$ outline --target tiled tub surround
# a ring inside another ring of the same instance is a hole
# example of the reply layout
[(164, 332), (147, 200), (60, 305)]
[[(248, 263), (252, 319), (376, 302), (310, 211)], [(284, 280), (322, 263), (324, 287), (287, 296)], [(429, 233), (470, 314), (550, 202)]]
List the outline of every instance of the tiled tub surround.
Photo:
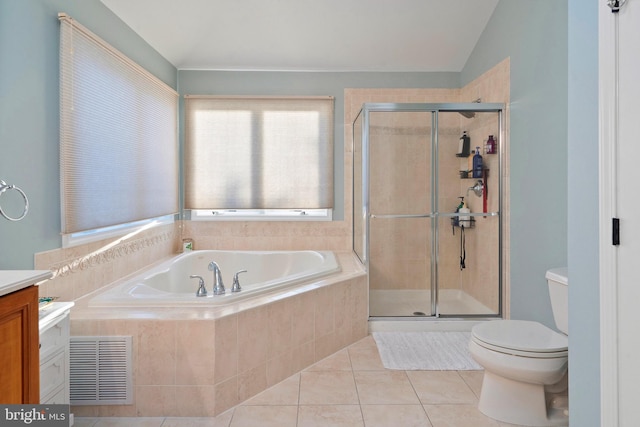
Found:
[(76, 416), (214, 416), (238, 404), (310, 365), (367, 336), (367, 283), (363, 269), (351, 253), (337, 254), (343, 272), (320, 280), (220, 307), (198, 308), (98, 308), (86, 306), (92, 295), (79, 299), (71, 315), (71, 335), (78, 336), (132, 335), (133, 339), (134, 404), (115, 406), (74, 406), (72, 410)]

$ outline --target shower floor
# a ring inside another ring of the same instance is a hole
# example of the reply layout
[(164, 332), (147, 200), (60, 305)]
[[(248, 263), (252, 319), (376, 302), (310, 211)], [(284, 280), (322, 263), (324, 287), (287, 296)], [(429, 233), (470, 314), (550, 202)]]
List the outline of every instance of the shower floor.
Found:
[[(427, 290), (369, 290), (369, 316), (374, 317), (430, 317), (431, 305), (431, 292)], [(444, 315), (490, 315), (496, 313), (462, 290), (444, 289), (439, 291), (439, 314)]]

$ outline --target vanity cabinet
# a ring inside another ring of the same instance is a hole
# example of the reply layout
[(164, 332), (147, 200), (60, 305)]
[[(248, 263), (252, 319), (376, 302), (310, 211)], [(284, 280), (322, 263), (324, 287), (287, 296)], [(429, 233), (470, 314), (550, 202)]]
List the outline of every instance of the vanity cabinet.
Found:
[(0, 296), (0, 404), (39, 404), (40, 393), (39, 386), (39, 370), (38, 293), (38, 288), (34, 285)]
[(41, 310), (40, 323), (40, 403), (45, 404), (69, 404), (69, 353), (70, 325), (69, 315), (73, 302), (63, 302), (61, 303), (52, 303)]

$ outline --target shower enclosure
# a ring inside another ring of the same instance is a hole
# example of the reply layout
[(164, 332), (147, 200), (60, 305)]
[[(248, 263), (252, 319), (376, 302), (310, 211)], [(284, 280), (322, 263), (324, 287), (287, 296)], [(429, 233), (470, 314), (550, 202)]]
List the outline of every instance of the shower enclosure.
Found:
[[(353, 249), (367, 269), (369, 284), (369, 312), (371, 318), (445, 318), (498, 317), (502, 315), (502, 182), (503, 104), (473, 103), (431, 104), (365, 103), (353, 124), (354, 141), (353, 182)], [(473, 168), (475, 147), (479, 147), (483, 166)]]

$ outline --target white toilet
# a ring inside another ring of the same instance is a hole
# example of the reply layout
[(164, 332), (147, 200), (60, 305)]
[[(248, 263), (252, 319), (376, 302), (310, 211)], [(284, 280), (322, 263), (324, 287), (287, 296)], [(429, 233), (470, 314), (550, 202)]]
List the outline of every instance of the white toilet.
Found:
[(485, 369), (479, 405), (479, 410), (487, 416), (508, 423), (530, 426), (568, 426), (568, 395), (567, 391), (568, 355), (568, 281), (566, 268), (548, 270), (546, 274), (556, 327), (563, 333), (559, 333), (537, 322), (514, 320), (502, 320), (485, 322), (475, 325), (472, 330), (469, 348), (472, 357)]

